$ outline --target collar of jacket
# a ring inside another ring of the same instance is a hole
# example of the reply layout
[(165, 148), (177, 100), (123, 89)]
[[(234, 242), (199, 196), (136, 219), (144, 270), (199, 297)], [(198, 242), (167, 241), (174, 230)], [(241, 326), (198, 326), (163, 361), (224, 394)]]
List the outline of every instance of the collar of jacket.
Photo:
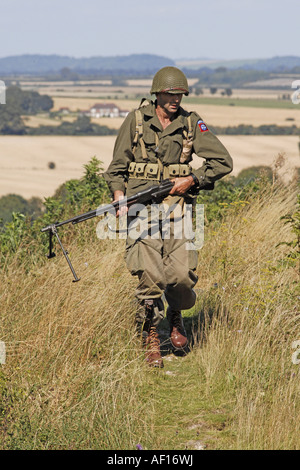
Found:
[(163, 130), (162, 126), (156, 113), (156, 102), (151, 101), (151, 103), (144, 107), (140, 108), (143, 114), (149, 117), (147, 121), (150, 126), (154, 127), (161, 132), (162, 137), (173, 133), (180, 128), (184, 128), (186, 124), (185, 123), (184, 117), (186, 113), (182, 107), (179, 108), (172, 122)]

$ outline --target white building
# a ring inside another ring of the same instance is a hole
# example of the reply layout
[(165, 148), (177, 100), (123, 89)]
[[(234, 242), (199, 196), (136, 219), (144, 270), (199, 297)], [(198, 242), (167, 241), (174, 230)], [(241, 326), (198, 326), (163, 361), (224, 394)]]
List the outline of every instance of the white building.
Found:
[(94, 118), (107, 117), (125, 117), (128, 113), (128, 111), (124, 111), (119, 109), (114, 103), (96, 103), (95, 105), (91, 107), (88, 113), (89, 116)]

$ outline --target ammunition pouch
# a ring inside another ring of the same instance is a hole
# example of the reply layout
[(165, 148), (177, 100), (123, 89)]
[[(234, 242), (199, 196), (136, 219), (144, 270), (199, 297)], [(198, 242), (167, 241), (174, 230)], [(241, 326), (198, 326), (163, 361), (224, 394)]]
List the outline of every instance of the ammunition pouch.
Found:
[(163, 167), (162, 174), (161, 173), (159, 164), (153, 163), (143, 163), (131, 162), (128, 169), (129, 177), (130, 178), (149, 180), (157, 180), (157, 181), (174, 178), (175, 177), (181, 177), (188, 176), (192, 172), (192, 168), (187, 164), (172, 164)]

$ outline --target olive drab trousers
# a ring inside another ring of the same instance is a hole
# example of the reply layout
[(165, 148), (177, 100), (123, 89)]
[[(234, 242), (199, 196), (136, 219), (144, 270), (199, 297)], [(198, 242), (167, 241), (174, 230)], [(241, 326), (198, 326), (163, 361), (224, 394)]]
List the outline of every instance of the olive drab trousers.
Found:
[[(131, 274), (138, 277), (138, 283), (135, 294), (139, 303), (151, 299), (155, 300), (153, 323), (156, 327), (164, 315), (164, 306), (162, 299), (163, 293), (169, 306), (175, 310), (182, 310), (190, 308), (195, 304), (196, 295), (193, 289), (198, 280), (196, 273), (198, 253), (191, 242), (185, 235), (183, 211), (184, 204), (182, 198), (169, 197), (167, 203), (170, 207), (170, 201), (181, 201), (175, 208), (180, 210), (172, 211), (166, 219), (159, 213), (158, 217), (154, 217), (148, 206), (142, 222), (143, 226), (137, 236), (131, 237), (133, 231), (129, 229), (126, 245), (125, 260)], [(129, 227), (133, 227), (137, 219), (128, 215)], [(144, 316), (144, 309), (139, 309), (137, 315)], [(142, 322), (143, 318), (137, 318), (137, 322)]]

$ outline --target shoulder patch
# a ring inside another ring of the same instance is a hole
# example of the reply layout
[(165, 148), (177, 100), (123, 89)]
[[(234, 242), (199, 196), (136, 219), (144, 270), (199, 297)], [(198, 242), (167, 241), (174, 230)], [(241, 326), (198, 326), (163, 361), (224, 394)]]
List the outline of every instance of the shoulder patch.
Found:
[(206, 125), (203, 120), (198, 120), (197, 124), (201, 132), (205, 132), (208, 131), (208, 127)]

